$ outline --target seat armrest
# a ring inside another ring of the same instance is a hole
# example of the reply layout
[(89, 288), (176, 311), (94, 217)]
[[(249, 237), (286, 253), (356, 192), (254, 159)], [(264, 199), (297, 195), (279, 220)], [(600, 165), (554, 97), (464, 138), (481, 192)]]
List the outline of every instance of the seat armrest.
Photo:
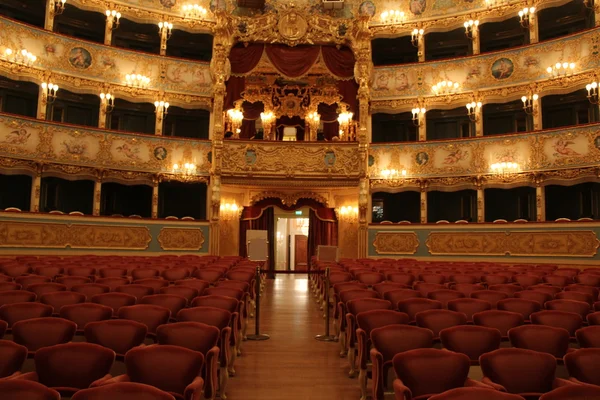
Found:
[(94, 382), (91, 387), (103, 386), (104, 385), (116, 383), (131, 382), (130, 377), (126, 374), (122, 374), (124, 375), (118, 375), (118, 376), (107, 379), (102, 378)]
[(184, 400), (202, 400), (202, 389), (204, 385), (204, 381), (202, 377), (198, 376), (185, 388), (184, 395)]
[(345, 317), (346, 319), (346, 350), (353, 349), (355, 348), (355, 344), (356, 340), (355, 336), (356, 324), (355, 322), (356, 320), (354, 315), (350, 313), (346, 313)]
[(21, 373), (17, 372), (16, 373), (8, 377), (4, 378), (5, 379), (12, 379), (25, 380), (38, 382), (38, 376), (36, 372)]
[(582, 382), (577, 383), (570, 380), (559, 378), (554, 378), (552, 386), (554, 387), (552, 388), (558, 388), (566, 386), (575, 386), (583, 384)]
[(467, 378), (464, 385), (466, 387), (473, 387), (491, 389), (497, 389), (494, 387), (485, 383), (474, 380), (470, 378)]
[(220, 357), (219, 361), (222, 367), (227, 367), (230, 357), (230, 350), (231, 336), (232, 332), (231, 331), (231, 327), (227, 326), (221, 330), (220, 346), (221, 348)]
[(573, 383), (575, 383), (581, 385), (587, 385), (586, 383), (581, 381), (576, 378), (572, 377), (571, 377), (567, 379), (569, 380), (569, 381)]
[(106, 382), (114, 378), (113, 377), (111, 374), (106, 374), (105, 376), (91, 383), (90, 387), (95, 387), (104, 385), (105, 383)]
[(218, 361), (220, 352), (219, 347), (215, 346), (209, 350), (206, 355), (205, 362), (206, 373), (205, 380), (204, 392), (206, 398), (213, 398), (218, 388)]
[(368, 340), (366, 332), (361, 328), (356, 329), (356, 334), (358, 346), (358, 361), (359, 369), (365, 370), (367, 369), (368, 357), (369, 357), (368, 352)]
[(403, 383), (400, 379), (396, 378), (393, 382), (393, 388), (395, 397), (395, 400), (411, 400), (412, 398), (412, 394), (409, 388), (404, 385)]
[(383, 399), (384, 393), (384, 363), (383, 356), (377, 349), (373, 348), (370, 351), (370, 356), (372, 363), (372, 377), (373, 383), (372, 394), (372, 398), (376, 400)]
[(503, 392), (507, 392), (506, 388), (503, 386), (494, 382), (488, 378), (484, 376), (481, 381), (482, 383), (491, 387), (495, 389)]

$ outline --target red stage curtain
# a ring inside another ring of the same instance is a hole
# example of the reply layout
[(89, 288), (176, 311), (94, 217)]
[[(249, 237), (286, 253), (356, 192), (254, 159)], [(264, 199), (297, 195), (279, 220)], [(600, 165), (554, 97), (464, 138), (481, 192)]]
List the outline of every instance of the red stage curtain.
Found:
[(283, 136), (283, 131), (284, 127), (297, 127), (296, 140), (299, 141), (303, 141), (305, 137), (305, 131), (306, 129), (305, 124), (305, 120), (297, 116), (291, 117), (283, 116), (276, 120), (276, 124), (275, 126), (277, 137), (276, 135), (276, 140), (282, 140)]
[[(244, 207), (242, 213), (242, 217), (240, 221), (240, 233), (239, 252), (240, 256), (245, 257), (247, 256), (247, 230), (266, 230), (269, 243), (268, 253), (269, 254), (268, 271), (274, 271), (275, 267), (275, 257), (274, 253), (275, 245), (275, 231), (274, 210), (273, 206), (262, 207), (257, 205), (249, 207)], [(271, 272), (268, 277), (273, 278), (273, 274)]]
[(353, 118), (354, 120), (358, 120), (359, 110), (357, 97), (358, 93), (358, 85), (356, 81), (352, 79), (353, 80), (342, 80), (338, 81), (338, 91), (341, 96), (343, 102), (349, 105), (349, 110), (354, 113)]
[(232, 74), (237, 75), (246, 74), (252, 71), (258, 64), (262, 56), (265, 46), (264, 44), (254, 43), (246, 46), (241, 45), (239, 46), (234, 46), (231, 50), (229, 57), (231, 65)]
[(321, 120), (323, 123), (323, 133), (326, 140), (331, 140), (335, 136), (339, 136), (339, 122), (337, 121), (338, 115), (337, 109), (339, 107), (337, 103), (330, 105), (321, 102), (318, 106), (318, 112), (321, 116)]
[(241, 94), (245, 89), (245, 77), (241, 77), (231, 76), (226, 83), (226, 94), (224, 102), (224, 110), (234, 108), (234, 102), (242, 98)]
[(244, 117), (241, 128), (240, 138), (252, 138), (256, 133), (256, 120), (260, 118), (260, 114), (264, 111), (264, 104), (261, 102), (252, 103), (248, 102), (243, 102), (242, 107)]
[(315, 210), (311, 209), (309, 215), (308, 255), (308, 264), (310, 267), (312, 257), (316, 256), (318, 246), (320, 245), (337, 246), (337, 232), (338, 228), (334, 210), (326, 207), (321, 207)]
[(267, 56), (275, 68), (286, 77), (299, 77), (307, 73), (318, 58), (320, 49), (319, 46), (304, 46), (290, 47), (283, 45), (268, 45), (265, 49)]
[(343, 47), (339, 49), (333, 46), (321, 46), (321, 53), (324, 61), (329, 71), (338, 77), (348, 79), (353, 78), (354, 74), (355, 57), (352, 51), (348, 47)]

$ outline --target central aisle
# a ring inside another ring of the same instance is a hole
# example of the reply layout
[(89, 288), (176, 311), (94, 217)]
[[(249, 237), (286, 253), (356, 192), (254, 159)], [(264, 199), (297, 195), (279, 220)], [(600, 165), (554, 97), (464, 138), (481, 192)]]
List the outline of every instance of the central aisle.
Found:
[[(357, 379), (348, 379), (347, 359), (339, 357), (339, 343), (320, 342), (314, 339), (315, 335), (324, 333), (324, 321), (310, 289), (306, 275), (278, 275), (275, 280), (267, 280), (261, 304), (261, 332), (271, 335), (271, 340), (261, 342), (245, 341), (242, 346), (243, 356), (236, 360), (236, 376), (229, 379), (227, 392), (229, 400), (344, 400), (361, 398)], [(248, 334), (254, 333), (254, 319), (248, 325)]]

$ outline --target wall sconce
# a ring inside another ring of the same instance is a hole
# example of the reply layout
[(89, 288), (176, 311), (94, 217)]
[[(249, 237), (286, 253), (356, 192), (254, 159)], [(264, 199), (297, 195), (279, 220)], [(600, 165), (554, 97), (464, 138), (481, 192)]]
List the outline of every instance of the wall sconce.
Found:
[(172, 167), (172, 174), (177, 175), (177, 180), (184, 181), (193, 181), (196, 179), (196, 175), (197, 167), (195, 163), (189, 163), (187, 162), (182, 164), (174, 163)]
[(197, 4), (187, 4), (182, 6), (182, 10), (185, 18), (195, 18), (202, 19), (206, 17), (207, 13), (207, 9)]
[(238, 219), (241, 211), (241, 207), (240, 207), (234, 202), (232, 203), (221, 203), (220, 206), (220, 212), (222, 219), (229, 221), (236, 219)]
[(419, 46), (419, 41), (422, 37), (424, 33), (424, 29), (416, 29), (416, 28), (412, 31), (411, 36), (411, 42), (413, 45), (413, 46), (418, 48)]
[(311, 133), (311, 134), (314, 138), (316, 141), (316, 133), (318, 130), (320, 126), (320, 119), (321, 117), (319, 113), (315, 111), (308, 113), (306, 119), (308, 123)]
[(100, 93), (101, 105), (103, 106), (106, 113), (111, 113), (114, 109), (114, 102), (115, 98), (112, 94), (108, 93)]
[(118, 28), (120, 23), (121, 13), (115, 10), (106, 10), (105, 15), (106, 13), (107, 19), (107, 23), (110, 23), (113, 30)]
[(163, 119), (168, 113), (169, 103), (161, 100), (162, 101), (156, 101), (154, 102), (155, 108), (155, 112), (157, 115), (157, 123), (162, 123)]
[(63, 13), (65, 8), (65, 4), (67, 0), (53, 0), (53, 6), (52, 11), (55, 16)]
[(337, 120), (338, 120), (339, 126), (339, 134), (340, 140), (344, 134), (347, 134), (347, 140), (350, 140), (350, 126), (352, 122), (353, 114), (352, 112), (345, 111), (340, 113)]
[(165, 36), (167, 40), (171, 38), (172, 32), (173, 24), (168, 22), (158, 22), (159, 32), (161, 36)]
[(412, 109), (412, 120), (414, 125), (418, 127), (422, 126), (423, 124), (423, 119), (427, 110), (424, 108), (418, 108), (418, 107)]
[(435, 95), (450, 94), (458, 89), (459, 85), (457, 82), (447, 81), (442, 81), (432, 86), (432, 90)]
[(59, 88), (57, 84), (42, 82), (41, 86), (43, 90), (43, 95), (42, 100), (44, 104), (53, 104), (56, 99)]
[(263, 140), (264, 139), (268, 138), (270, 139), (273, 126), (276, 120), (274, 113), (270, 111), (264, 111), (266, 112), (261, 112), (260, 116), (264, 132)]
[(599, 84), (595, 81), (591, 83), (586, 85), (587, 95), (588, 101), (592, 104), (599, 104), (598, 85)]
[(551, 74), (551, 77), (555, 77), (566, 76), (575, 71), (576, 64), (572, 62), (557, 62), (554, 66), (550, 66), (546, 69), (547, 73)]
[(527, 115), (532, 115), (534, 114), (536, 110), (535, 103), (539, 98), (538, 94), (534, 94), (532, 95), (526, 96), (522, 96), (521, 101), (522, 99), (523, 105), (523, 109)]
[(338, 213), (339, 219), (344, 222), (351, 223), (357, 220), (359, 211), (358, 207), (354, 206), (343, 206), (339, 209)]
[(465, 31), (466, 37), (472, 40), (475, 37), (478, 30), (479, 20), (470, 20), (464, 22)]
[(235, 107), (237, 108), (227, 110), (226, 114), (229, 120), (231, 127), (231, 131), (234, 133), (233, 138), (239, 138), (239, 134), (241, 133), (241, 127), (243, 119), (243, 112), (239, 107)]
[(466, 107), (468, 111), (468, 115), (470, 120), (474, 122), (478, 121), (478, 114), (482, 106), (482, 102), (477, 102), (473, 101), (469, 103), (467, 103)]
[(535, 7), (526, 7), (521, 10), (518, 13), (520, 19), (520, 23), (522, 27), (527, 28), (529, 28), (531, 20), (532, 20), (535, 12)]
[(512, 162), (499, 162), (491, 165), (490, 170), (492, 174), (500, 177), (503, 179), (507, 179), (519, 173), (520, 167), (518, 163)]
[(405, 14), (403, 11), (395, 10), (388, 10), (381, 13), (381, 20), (383, 24), (400, 24), (404, 22), (405, 20)]
[(24, 49), (20, 51), (14, 52), (11, 48), (6, 48), (4, 54), (4, 58), (8, 61), (13, 62), (19, 64), (30, 66), (37, 60), (37, 57), (28, 51)]
[(126, 80), (127, 86), (142, 88), (144, 88), (148, 86), (150, 82), (150, 78), (147, 77), (139, 74), (133, 74), (129, 75), (130, 74), (126, 75)]

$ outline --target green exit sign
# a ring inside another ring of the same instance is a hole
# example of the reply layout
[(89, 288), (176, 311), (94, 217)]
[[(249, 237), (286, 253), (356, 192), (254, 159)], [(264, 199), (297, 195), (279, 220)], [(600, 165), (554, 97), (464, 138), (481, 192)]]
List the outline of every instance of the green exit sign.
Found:
[(298, 211), (295, 211), (295, 215), (301, 215), (304, 213), (300, 210), (296, 210)]

